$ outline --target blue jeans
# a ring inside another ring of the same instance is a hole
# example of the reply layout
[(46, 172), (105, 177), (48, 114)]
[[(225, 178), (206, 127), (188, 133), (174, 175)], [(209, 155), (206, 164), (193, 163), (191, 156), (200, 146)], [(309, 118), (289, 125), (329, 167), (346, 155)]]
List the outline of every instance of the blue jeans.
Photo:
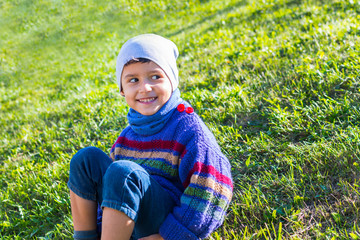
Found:
[(162, 224), (166, 217), (172, 210), (175, 204), (168, 192), (157, 182), (152, 178), (146, 170), (134, 162), (123, 160), (113, 162), (102, 150), (94, 147), (88, 147), (78, 151), (73, 157), (70, 164), (70, 174), (68, 184), (69, 189), (80, 197), (88, 200), (97, 201), (101, 206), (111, 208), (123, 212), (135, 222), (135, 226), (132, 238), (135, 239), (151, 235), (159, 232), (160, 225)]

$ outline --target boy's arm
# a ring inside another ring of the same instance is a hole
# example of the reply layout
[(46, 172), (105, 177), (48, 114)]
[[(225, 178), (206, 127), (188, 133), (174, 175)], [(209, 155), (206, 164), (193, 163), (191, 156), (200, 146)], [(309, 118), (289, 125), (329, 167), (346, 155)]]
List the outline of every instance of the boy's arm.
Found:
[(223, 222), (226, 211), (231, 201), (232, 193), (231, 167), (227, 159), (221, 152), (217, 144), (211, 145), (206, 144), (195, 141), (187, 146), (192, 146), (182, 159), (179, 169), (180, 178), (185, 188), (185, 190), (180, 200), (182, 205), (175, 207), (173, 211), (165, 220), (160, 229), (161, 236), (165, 239), (194, 239), (205, 238), (220, 226)]

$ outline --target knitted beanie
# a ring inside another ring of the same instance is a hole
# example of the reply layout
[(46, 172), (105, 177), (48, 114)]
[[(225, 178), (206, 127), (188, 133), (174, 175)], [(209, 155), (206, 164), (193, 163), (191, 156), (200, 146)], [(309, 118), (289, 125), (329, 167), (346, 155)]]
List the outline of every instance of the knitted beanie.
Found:
[(145, 58), (150, 60), (157, 64), (164, 71), (171, 82), (173, 91), (178, 87), (178, 71), (176, 63), (177, 58), (179, 53), (176, 45), (172, 41), (158, 35), (152, 34), (144, 34), (132, 38), (127, 41), (121, 48), (117, 58), (116, 67), (116, 77), (120, 92), (122, 90), (121, 81), (122, 72), (125, 64), (133, 59), (140, 58)]

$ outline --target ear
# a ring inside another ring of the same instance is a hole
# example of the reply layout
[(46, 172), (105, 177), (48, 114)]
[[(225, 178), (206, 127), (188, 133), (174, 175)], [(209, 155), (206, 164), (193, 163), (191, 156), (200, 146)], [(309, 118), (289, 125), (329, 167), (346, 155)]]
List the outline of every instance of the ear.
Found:
[(124, 91), (122, 89), (120, 92), (121, 96), (125, 97)]

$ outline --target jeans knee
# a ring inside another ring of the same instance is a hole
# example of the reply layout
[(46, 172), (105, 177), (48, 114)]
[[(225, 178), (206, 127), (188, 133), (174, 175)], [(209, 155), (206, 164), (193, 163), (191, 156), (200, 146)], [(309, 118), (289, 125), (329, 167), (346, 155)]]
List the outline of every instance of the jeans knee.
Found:
[(85, 147), (87, 148), (80, 149), (72, 158), (70, 162), (70, 169), (81, 168), (90, 164), (93, 160), (94, 162), (96, 158), (95, 157), (99, 152), (103, 152), (101, 150), (95, 147)]
[(133, 172), (138, 170), (141, 171), (145, 171), (141, 166), (136, 163), (126, 160), (119, 160), (121, 161), (116, 161), (111, 164), (108, 168), (106, 174), (107, 175), (109, 175), (109, 177), (113, 177), (120, 176), (125, 177), (132, 173)]
[(148, 189), (150, 177), (146, 170), (139, 165), (133, 162), (129, 161), (124, 161), (120, 160), (112, 163), (108, 168), (104, 176), (103, 181), (103, 200), (104, 198), (103, 206), (113, 208), (122, 211), (123, 206), (127, 206), (126, 208), (131, 210), (131, 215), (127, 215), (133, 219), (136, 219), (136, 212), (138, 212), (141, 200), (144, 196), (147, 189)]
[(121, 160), (119, 161), (113, 162), (108, 168), (104, 177), (104, 181), (105, 185), (115, 183), (116, 185), (130, 179), (135, 182), (138, 182), (139, 179), (143, 178), (144, 175), (148, 175), (148, 174), (144, 168), (142, 168), (139, 164), (129, 161), (125, 160)]

